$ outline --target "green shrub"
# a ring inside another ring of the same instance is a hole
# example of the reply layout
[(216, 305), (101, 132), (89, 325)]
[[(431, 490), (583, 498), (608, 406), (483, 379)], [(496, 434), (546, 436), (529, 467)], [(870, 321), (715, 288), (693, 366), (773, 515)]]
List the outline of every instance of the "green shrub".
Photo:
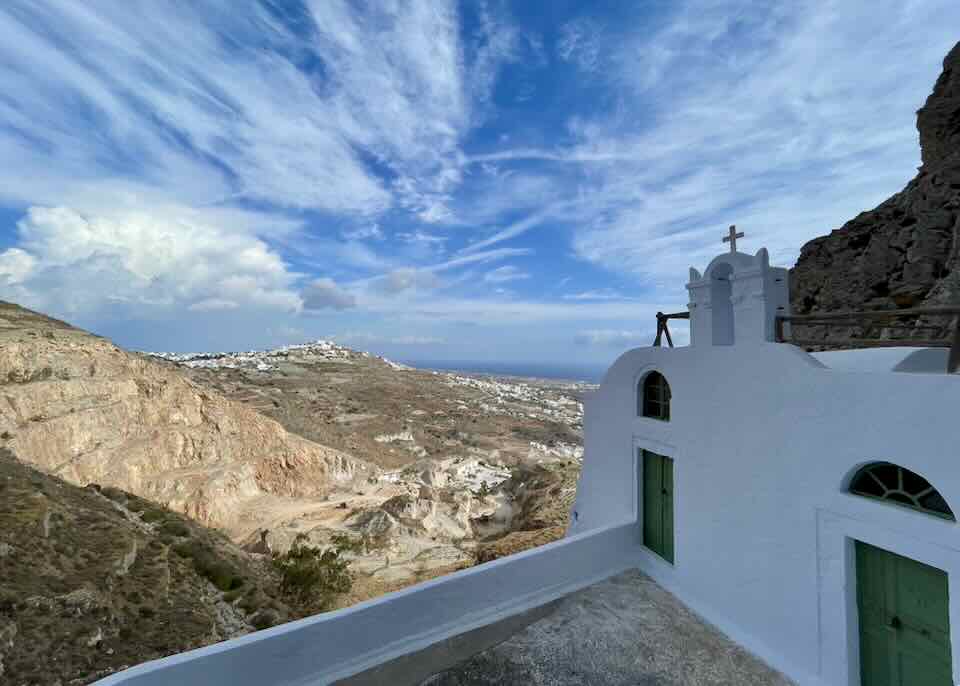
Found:
[(153, 523), (164, 519), (167, 515), (166, 511), (159, 509), (148, 509), (143, 511), (141, 518), (144, 523)]
[(254, 614), (249, 620), (251, 625), (257, 630), (262, 630), (268, 628), (277, 624), (280, 618), (278, 613), (276, 611), (268, 609), (261, 609)]
[(342, 553), (347, 552), (354, 552), (358, 553), (363, 550), (363, 536), (355, 539), (347, 534), (336, 533), (331, 536), (331, 541), (334, 547)]
[(120, 489), (110, 486), (104, 486), (100, 488), (101, 494), (114, 501), (120, 503), (124, 503), (127, 499), (126, 493)]
[(171, 536), (182, 537), (186, 537), (190, 535), (190, 529), (182, 522), (174, 520), (168, 520), (163, 522), (159, 530), (161, 534), (165, 534)]
[(259, 608), (266, 598), (259, 590), (254, 587), (250, 587), (240, 600), (239, 605), (245, 612), (252, 612), (256, 609)]
[(244, 588), (238, 588), (224, 593), (223, 598), (225, 602), (231, 603), (238, 599), (244, 592)]
[[(274, 555), (272, 562), (281, 575), (281, 591), (304, 605), (314, 605), (324, 609), (331, 604), (336, 595), (349, 591), (352, 586), (352, 578), (348, 570), (349, 563), (341, 557), (344, 549), (335, 543), (333, 547), (322, 549), (308, 544), (306, 535), (298, 534), (287, 553)], [(353, 544), (347, 539), (339, 538), (340, 544)]]
[(193, 565), (198, 574), (209, 580), (221, 591), (230, 591), (241, 587), (244, 583), (244, 579), (229, 562), (219, 557), (213, 549), (195, 540), (191, 540), (173, 546), (174, 553), (182, 557), (192, 559)]

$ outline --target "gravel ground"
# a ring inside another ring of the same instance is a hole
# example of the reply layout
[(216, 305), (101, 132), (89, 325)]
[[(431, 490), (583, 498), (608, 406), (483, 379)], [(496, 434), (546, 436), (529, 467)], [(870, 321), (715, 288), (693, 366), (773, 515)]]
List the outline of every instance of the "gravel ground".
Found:
[(681, 604), (678, 600), (639, 571), (629, 571), (563, 599), (554, 613), (532, 624), (501, 643), (444, 672), (423, 681), (421, 686), (478, 686), (516, 684), (527, 686), (787, 686), (794, 683), (744, 650)]

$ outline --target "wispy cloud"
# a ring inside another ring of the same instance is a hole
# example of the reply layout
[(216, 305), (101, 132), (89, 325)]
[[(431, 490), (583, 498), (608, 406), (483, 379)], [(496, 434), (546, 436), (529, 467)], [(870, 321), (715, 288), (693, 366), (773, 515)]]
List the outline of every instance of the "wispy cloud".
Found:
[(594, 72), (599, 68), (601, 61), (601, 29), (594, 20), (582, 17), (568, 22), (561, 27), (559, 39), (557, 45), (557, 52), (561, 59), (572, 62), (585, 72)]
[[(15, 0), (0, 7), (0, 81), (9, 96), (0, 102), (0, 201), (35, 208), (21, 226), (19, 251), (4, 254), (5, 281), (16, 275), (17, 295), (47, 293), (33, 304), (57, 299), (49, 289), (70, 290), (75, 280), (53, 281), (66, 272), (51, 269), (97, 256), (97, 271), (120, 269), (110, 280), (151, 285), (188, 278), (168, 299), (143, 295), (144, 301), (178, 301), (187, 293), (216, 304), (229, 283), (254, 283), (251, 298), (297, 307), (298, 298), (290, 286), (297, 276), (270, 245), (290, 237), (289, 208), (369, 218), (423, 190), (444, 194), (458, 184), (458, 142), (470, 125), (473, 102), (484, 97), (479, 86), (466, 84), (470, 66), (464, 62), (457, 12), (453, 4), (417, 1), (393, 8), (323, 0), (305, 6), (248, 4), (239, 12), (234, 4), (216, 0), (177, 8), (151, 2), (93, 5), (54, 0), (40, 5)], [(173, 251), (189, 252), (205, 235), (231, 249), (246, 241), (272, 260), (268, 272), (256, 272), (246, 257), (210, 264), (210, 274), (235, 277), (203, 288), (173, 259), (163, 259)], [(375, 219), (343, 232), (346, 243), (327, 242), (342, 260), (370, 269), (384, 267), (384, 261), (354, 241), (383, 236)], [(68, 256), (51, 232), (49, 217), (87, 227), (61, 243), (76, 249)], [(134, 244), (145, 235), (162, 244), (154, 273), (139, 279), (151, 252)], [(386, 184), (370, 159), (408, 180), (408, 188)], [(71, 300), (75, 308), (102, 302), (104, 294), (90, 288)], [(265, 203), (272, 218), (243, 209), (248, 203)], [(495, 70), (498, 56), (490, 54), (483, 69)], [(48, 216), (44, 230), (34, 219)]]
[[(791, 264), (803, 242), (828, 231), (902, 187), (919, 157), (913, 124), (914, 110), (922, 103), (956, 34), (936, 18), (957, 13), (951, 2), (940, 0), (922, 3), (878, 2), (866, 7), (852, 3), (799, 2), (774, 6), (706, 0), (676, 3), (658, 32), (640, 25), (635, 32), (616, 27), (597, 55), (589, 37), (599, 29), (579, 20), (566, 26), (557, 47), (560, 56), (572, 60), (586, 44), (589, 64), (599, 60), (610, 66), (601, 77), (617, 95), (616, 107), (587, 116), (579, 114), (569, 120), (576, 144), (549, 148), (517, 147), (471, 156), (471, 163), (541, 163), (566, 179), (571, 165), (584, 169), (574, 200), (553, 212), (553, 220), (574, 225), (573, 246), (580, 258), (652, 282), (668, 281), (679, 288), (687, 265), (704, 263), (719, 250), (723, 226), (734, 221), (747, 230), (746, 246), (769, 246), (776, 261)], [(476, 245), (482, 247), (516, 236), (543, 222), (543, 215), (531, 214)]]
[(529, 274), (512, 265), (506, 265), (492, 270), (488, 272), (484, 275), (484, 281), (496, 284), (528, 279), (531, 278)]
[(442, 338), (426, 336), (410, 335), (397, 335), (393, 336), (374, 334), (363, 332), (349, 332), (341, 334), (336, 334), (330, 337), (343, 344), (361, 347), (365, 346), (385, 344), (403, 346), (422, 346), (443, 345), (446, 341)]
[(344, 291), (331, 279), (327, 277), (313, 280), (304, 290), (302, 294), (304, 310), (317, 310), (330, 309), (341, 310), (356, 307), (356, 297)]
[(648, 332), (627, 331), (621, 330), (593, 329), (580, 332), (575, 337), (575, 342), (582, 345), (596, 345), (623, 348), (634, 347), (645, 344), (650, 337)]
[(599, 289), (570, 294), (566, 294), (561, 297), (565, 300), (586, 301), (609, 300), (628, 300), (630, 299), (611, 289)]
[[(121, 335), (153, 317), (186, 318), (210, 329), (196, 337), (236, 336), (235, 348), (266, 330), (362, 330), (395, 341), (407, 334), (396, 322), (418, 326), (412, 336), (493, 351), (556, 345), (550, 354), (609, 356), (608, 339), (626, 345), (658, 309), (682, 307), (687, 266), (703, 266), (719, 251), (725, 227), (733, 222), (746, 232), (743, 249), (770, 248), (773, 262), (790, 265), (805, 241), (830, 230), (901, 188), (919, 159), (913, 120), (956, 37), (954, 0), (766, 3), (752, 0), (679, 0), (669, 3), (560, 4), (547, 24), (501, 1), (408, 0), (402, 3), (329, 0), (87, 3), (11, 0), (0, 5), (0, 190), (0, 297), (92, 323), (115, 321)], [(575, 351), (574, 331), (591, 343)]]

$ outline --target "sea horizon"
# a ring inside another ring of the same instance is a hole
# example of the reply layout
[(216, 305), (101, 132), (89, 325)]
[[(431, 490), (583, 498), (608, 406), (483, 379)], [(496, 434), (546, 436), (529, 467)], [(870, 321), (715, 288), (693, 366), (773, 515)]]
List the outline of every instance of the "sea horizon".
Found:
[(398, 359), (395, 361), (418, 369), (492, 375), (582, 382), (598, 384), (609, 365), (526, 362), (461, 360), (436, 360)]

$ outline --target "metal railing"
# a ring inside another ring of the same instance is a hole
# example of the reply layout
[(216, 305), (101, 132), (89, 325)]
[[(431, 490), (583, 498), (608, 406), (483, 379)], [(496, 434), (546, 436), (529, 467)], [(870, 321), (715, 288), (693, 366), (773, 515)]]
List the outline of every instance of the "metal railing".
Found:
[[(775, 342), (790, 343), (803, 347), (840, 346), (847, 348), (906, 347), (927, 347), (950, 348), (946, 372), (954, 374), (960, 367), (960, 307), (930, 307), (895, 310), (881, 310), (801, 315), (778, 315), (775, 320)], [(915, 323), (911, 325), (895, 321), (904, 318), (918, 319), (922, 317), (954, 317), (952, 336), (944, 338), (908, 338), (892, 339), (850, 337), (840, 341), (819, 340), (788, 337), (785, 332), (785, 323), (803, 326), (867, 326), (874, 323), (884, 324), (891, 329), (932, 330), (943, 331), (947, 326)]]
[(659, 311), (656, 313), (657, 325), (657, 331), (655, 340), (652, 346), (661, 347), (661, 337), (665, 334), (669, 347), (674, 347), (667, 323), (669, 319), (690, 319), (690, 313), (686, 312), (670, 313), (666, 314)]

